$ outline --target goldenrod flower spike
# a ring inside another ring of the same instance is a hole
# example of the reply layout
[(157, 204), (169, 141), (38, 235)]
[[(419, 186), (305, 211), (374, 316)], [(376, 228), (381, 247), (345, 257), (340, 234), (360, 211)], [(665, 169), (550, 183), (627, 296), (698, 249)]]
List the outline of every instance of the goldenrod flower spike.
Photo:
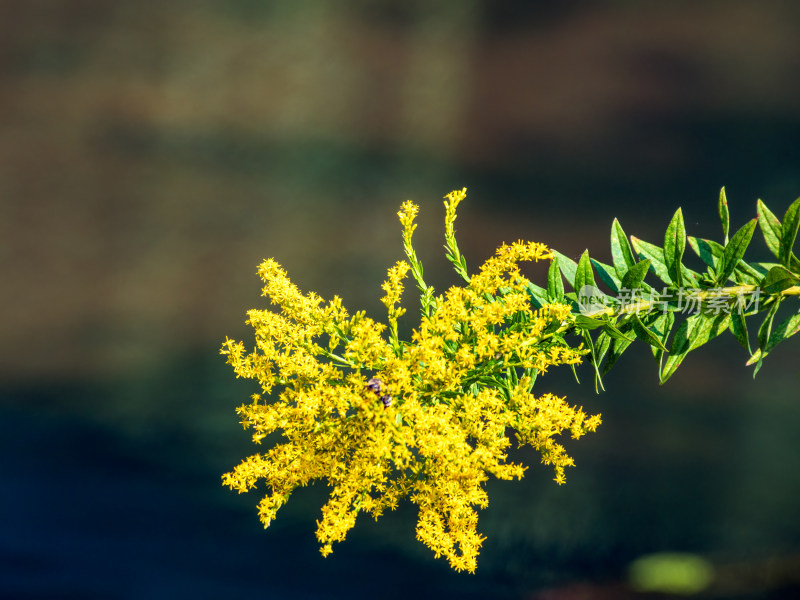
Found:
[(453, 265), (456, 272), (463, 280), (469, 282), (469, 277), (466, 262), (458, 247), (455, 236), (454, 224), (456, 217), (456, 211), (459, 204), (466, 196), (466, 187), (459, 191), (454, 191), (445, 196), (444, 204), (445, 208), (445, 247), (447, 251), (446, 255), (448, 259)]
[(419, 210), (418, 206), (411, 201), (406, 201), (402, 204), (398, 215), (403, 228), (402, 233), (404, 244), (410, 245), (413, 233), (416, 228), (416, 224), (414, 222)]
[(403, 281), (411, 267), (406, 261), (399, 261), (388, 270), (387, 279), (382, 285), (385, 295), (381, 300), (388, 310), (388, 318), (390, 330), (391, 342), (394, 349), (397, 354), (402, 352), (401, 346), (398, 338), (397, 325), (397, 319), (405, 313), (406, 309), (398, 305), (404, 290)]
[[(484, 487), (489, 477), (520, 479), (527, 467), (507, 460), (513, 430), (519, 444), (529, 444), (540, 451), (543, 463), (554, 466), (556, 482), (564, 483), (564, 469), (574, 463), (555, 438), (567, 431), (575, 438), (595, 429), (601, 421), (549, 394), (536, 397), (531, 392), (536, 376), (554, 365), (578, 363), (585, 352), (564, 342), (562, 322), (569, 313), (569, 306), (555, 303), (534, 310), (519, 262), (551, 258), (546, 246), (521, 242), (502, 247), (471, 276), (455, 241), (456, 208), (466, 195), (465, 189), (445, 197), (445, 234), (448, 257), (465, 282), (436, 297), (422, 278), (422, 267), (411, 244), (418, 207), (406, 201), (399, 212), (406, 260), (389, 267), (383, 287), (389, 329), (358, 312), (351, 317), (337, 297), (327, 304), (317, 294), (303, 294), (274, 260), (265, 260), (257, 270), (273, 308), (248, 311), (248, 323), (255, 328), (256, 347), (248, 353), (243, 343), (226, 339), (222, 349), (237, 376), (257, 380), (262, 390), (238, 410), (243, 425), (252, 430), (254, 443), (265, 445), (277, 431), (283, 435), (264, 451), (248, 458), (223, 477), (223, 484), (242, 493), (262, 484), (266, 494), (259, 504), (259, 517), (266, 528), (296, 489), (318, 479), (330, 486), (331, 494), (316, 525), (323, 556), (331, 553), (333, 543), (343, 540), (361, 511), (377, 518), (406, 498), (420, 507), (416, 536), (455, 569), (474, 572), (483, 537), (477, 530), (478, 510), (490, 502)], [(403, 280), (411, 270), (421, 293), (421, 319), (408, 341), (398, 339), (398, 319), (406, 312), (401, 303)]]

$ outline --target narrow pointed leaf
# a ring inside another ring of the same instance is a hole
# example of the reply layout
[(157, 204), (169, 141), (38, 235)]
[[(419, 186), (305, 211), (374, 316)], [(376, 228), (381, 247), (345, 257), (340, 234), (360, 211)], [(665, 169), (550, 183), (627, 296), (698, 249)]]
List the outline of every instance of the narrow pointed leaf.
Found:
[[(688, 236), (687, 240), (692, 248), (702, 261), (712, 269), (709, 273), (711, 280), (716, 281), (716, 269), (724, 253), (724, 247), (715, 241)], [(739, 260), (731, 277), (737, 284), (758, 285), (766, 273), (766, 270), (758, 268), (755, 264), (751, 265), (743, 260)]]
[(794, 286), (800, 284), (800, 278), (782, 266), (775, 266), (769, 271), (764, 279), (762, 287), (765, 294), (775, 294)]
[(765, 276), (772, 268), (782, 266), (778, 263), (772, 262), (758, 262), (756, 263), (752, 263), (753, 267), (760, 272)]
[(766, 342), (764, 349), (757, 349), (747, 364), (749, 365), (766, 356), (779, 343), (800, 332), (800, 314), (796, 314), (789, 317), (779, 324), (770, 334)]
[(719, 259), (722, 255), (725, 247), (714, 241), (700, 238), (688, 235), (687, 240), (691, 248), (706, 265), (712, 268), (716, 269), (718, 265)]
[(755, 363), (759, 365), (756, 370), (756, 373), (754, 373), (754, 377), (760, 367), (761, 361), (763, 360), (762, 353), (762, 349), (756, 349), (746, 363), (746, 366), (750, 366)]
[(596, 287), (588, 251), (587, 249), (581, 256), (578, 262), (574, 282), (574, 290), (580, 294), (581, 290), (586, 286)]
[(759, 329), (758, 335), (759, 347), (763, 352), (766, 348), (767, 344), (772, 332), (772, 325), (775, 316), (780, 305), (780, 301), (776, 301), (772, 306)]
[(653, 322), (649, 324), (649, 328), (656, 333), (663, 344), (666, 345), (666, 341), (668, 337), (675, 320), (675, 312), (668, 312), (660, 314)]
[(762, 282), (768, 271), (769, 270), (765, 268), (758, 263), (748, 263), (743, 260), (740, 260), (736, 268), (732, 277), (737, 284), (758, 285)]
[(782, 228), (778, 219), (760, 199), (757, 201), (757, 213), (759, 224), (761, 229), (767, 246), (772, 253), (778, 259), (780, 255), (780, 249), (782, 234)]
[(604, 375), (610, 371), (610, 370), (632, 342), (634, 340), (627, 338), (615, 338), (612, 343), (602, 370), (602, 374)]
[(665, 283), (669, 285), (671, 282), (667, 268), (664, 262), (662, 249), (656, 246), (631, 235), (632, 246), (642, 259), (649, 259), (650, 263), (650, 269)]
[(782, 234), (779, 252), (779, 261), (786, 266), (790, 266), (790, 258), (792, 253), (792, 249), (800, 226), (800, 197), (790, 205), (785, 214), (782, 226)]
[(612, 338), (604, 332), (600, 332), (595, 343), (595, 348), (599, 361), (602, 361), (602, 359), (605, 355), (610, 345)]
[(717, 275), (717, 283), (724, 285), (744, 255), (751, 240), (757, 224), (757, 219), (753, 218), (735, 233), (730, 241), (725, 247)]
[(574, 377), (576, 381), (576, 383), (580, 384), (580, 381), (578, 376), (577, 371), (574, 364), (570, 364), (570, 367), (572, 371)]
[(681, 270), (683, 281), (685, 286), (690, 287), (697, 287), (699, 283), (702, 279), (701, 275), (693, 270), (689, 269), (684, 265), (681, 265)]
[(553, 259), (548, 270), (547, 283), (547, 295), (549, 300), (556, 301), (563, 299), (564, 295), (564, 287), (560, 269), (558, 256), (553, 258)]
[(689, 352), (703, 345), (718, 335), (727, 328), (730, 318), (730, 314), (722, 313), (715, 315), (710, 315), (702, 313), (698, 313), (690, 316), (683, 322), (676, 332), (672, 342), (670, 353), (665, 362), (661, 374), (661, 383), (666, 382), (675, 372)]
[(577, 268), (577, 263), (568, 257), (552, 249), (552, 254), (558, 259), (558, 263), (562, 273), (568, 282), (574, 282)]
[(527, 287), (527, 291), (530, 296), (533, 303), (537, 309), (541, 308), (550, 301), (547, 291), (543, 288), (532, 283), (528, 283)]
[(591, 258), (591, 262), (600, 278), (614, 293), (618, 293), (620, 285), (620, 280), (614, 268)]
[[(631, 235), (631, 240), (634, 248), (641, 258), (648, 258), (651, 262), (651, 269), (662, 281), (668, 285), (673, 285), (666, 266), (664, 262), (664, 253), (662, 249), (655, 245), (635, 237)], [(682, 278), (685, 286), (696, 287), (702, 276), (681, 264)]]
[(759, 347), (756, 353), (753, 354), (746, 364), (749, 366), (755, 362), (756, 366), (754, 372), (754, 378), (760, 369), (763, 359), (768, 353), (767, 346), (772, 334), (772, 325), (776, 314), (781, 302), (778, 300), (773, 304), (761, 325), (758, 332), (758, 337)]
[(749, 354), (752, 354), (746, 322), (745, 318), (739, 310), (731, 310), (731, 318), (729, 326), (730, 330), (743, 347), (747, 350)]
[(595, 368), (596, 378), (596, 390), (599, 383), (600, 388), (604, 389), (602, 381), (600, 366), (610, 347), (612, 338), (601, 332), (598, 337), (594, 345)]
[(598, 387), (603, 390), (602, 379), (599, 367), (599, 362), (600, 360), (598, 356), (593, 342), (591, 336), (588, 331), (584, 330), (583, 333), (584, 344), (590, 351), (591, 360), (595, 373), (595, 391), (598, 392)]
[(748, 263), (743, 260), (740, 260), (731, 277), (737, 284), (758, 285), (765, 275)]
[(642, 283), (650, 267), (651, 263), (649, 259), (645, 259), (632, 266), (623, 276), (620, 289), (633, 290), (638, 290), (642, 288)]
[(618, 277), (622, 277), (636, 262), (629, 242), (618, 220), (615, 218), (612, 225), (611, 234), (611, 241), (612, 261)]
[[(672, 281), (667, 271), (667, 267), (664, 263), (664, 251), (656, 245), (638, 238), (632, 235), (631, 241), (636, 252), (639, 256), (650, 260), (650, 270), (657, 275), (659, 279), (668, 285), (672, 285)], [(697, 282), (701, 279), (700, 274), (690, 269), (687, 269), (685, 265), (681, 265), (681, 276), (684, 281), (684, 285), (691, 287), (697, 287)]]
[(682, 279), (681, 266), (682, 257), (685, 249), (686, 238), (685, 226), (681, 208), (678, 208), (668, 226), (665, 235), (663, 252), (664, 260), (668, 275), (672, 283), (677, 287), (682, 287), (683, 283)]
[(564, 302), (571, 305), (574, 313), (580, 310), (580, 304), (578, 296), (575, 292), (566, 292), (564, 295)]
[[(666, 347), (666, 343), (675, 320), (675, 312), (668, 311), (659, 315), (648, 327), (652, 331), (657, 335), (663, 347)], [(661, 362), (666, 351), (651, 346), (654, 356), (659, 363), (659, 373), (661, 370)]]
[(613, 324), (609, 322), (605, 322), (603, 326), (603, 330), (609, 338), (618, 339), (622, 339), (632, 343), (635, 339), (635, 336), (628, 336), (623, 333)]
[(728, 205), (724, 186), (720, 191), (718, 210), (722, 225), (724, 240), (724, 244), (728, 244), (729, 226), (730, 221)]
[(667, 351), (667, 349), (663, 344), (660, 338), (648, 328), (643, 323), (638, 315), (634, 314), (633, 327), (634, 331), (639, 339), (660, 350)]
[(584, 315), (580, 314), (575, 316), (574, 321), (576, 327), (583, 330), (589, 330), (597, 328), (602, 326), (606, 323), (602, 320), (591, 317)]

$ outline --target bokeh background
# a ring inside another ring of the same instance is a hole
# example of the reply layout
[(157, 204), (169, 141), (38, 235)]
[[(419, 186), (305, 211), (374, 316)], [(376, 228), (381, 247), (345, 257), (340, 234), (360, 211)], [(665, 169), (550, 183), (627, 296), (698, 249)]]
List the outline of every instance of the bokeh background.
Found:
[(715, 576), (701, 598), (790, 598), (800, 590), (800, 401), (796, 339), (775, 351), (754, 381), (743, 349), (728, 335), (693, 354), (666, 387), (657, 385), (656, 367), (645, 350), (626, 354), (598, 396), (584, 367), (579, 386), (569, 373), (551, 373), (537, 384), (605, 416), (599, 433), (567, 445), (579, 465), (560, 488), (531, 452), (518, 453), (533, 466), (522, 482), (489, 482), (491, 506), (481, 514), (480, 530), (487, 536), (476, 575), (456, 574), (414, 539), (415, 512), (407, 506), (376, 523), (364, 519), (330, 557), (319, 556), (313, 532), (326, 492), (322, 484), (298, 491), (267, 532), (256, 519), (257, 494), (238, 495), (220, 487), (220, 474), (254, 451), (233, 410), (255, 391), (250, 382), (235, 379), (218, 352), (225, 335), (249, 341), (243, 312), (262, 303), (254, 267), (265, 257), (276, 257), (300, 286), (380, 318), (380, 285), (387, 267), (402, 256), (395, 211), (406, 198), (422, 205), (417, 238), (428, 276), (441, 289), (454, 282), (442, 253), (442, 196), (453, 189), (469, 188), (457, 224), (462, 249), (473, 266), (504, 240), (537, 239), (576, 257), (585, 248), (608, 261), (608, 227), (617, 216), (627, 232), (658, 243), (675, 208), (682, 205), (690, 234), (720, 238), (716, 199), (725, 184), (735, 228), (753, 216), (759, 196), (779, 215), (800, 192), (800, 3), (774, 0), (750, 1), (298, 0), (1, 0), (0, 22), (0, 596), (7, 598), (641, 598), (627, 576), (632, 561), (657, 552), (691, 553), (710, 564)]

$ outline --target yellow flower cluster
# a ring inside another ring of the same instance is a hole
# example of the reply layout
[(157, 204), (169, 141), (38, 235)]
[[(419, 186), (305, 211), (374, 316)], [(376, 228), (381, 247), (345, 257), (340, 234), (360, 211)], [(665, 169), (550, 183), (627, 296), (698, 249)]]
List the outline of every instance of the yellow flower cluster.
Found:
[[(520, 242), (500, 248), (467, 283), (434, 298), (423, 280), (415, 255), (409, 254), (417, 207), (406, 202), (399, 213), (409, 262), (401, 261), (389, 269), (382, 300), (388, 310), (389, 336), (385, 336), (386, 327), (360, 313), (350, 316), (337, 296), (327, 304), (314, 294), (303, 295), (274, 260), (265, 260), (257, 270), (274, 310), (249, 310), (247, 322), (255, 328), (256, 347), (249, 353), (242, 342), (226, 339), (222, 351), (238, 376), (257, 380), (263, 391), (237, 410), (245, 427), (252, 429), (255, 443), (274, 442), (268, 450), (250, 457), (222, 477), (224, 484), (243, 493), (263, 482), (266, 494), (259, 506), (260, 517), (266, 528), (295, 489), (316, 480), (325, 480), (332, 490), (316, 530), (323, 556), (353, 528), (358, 512), (366, 512), (376, 518), (406, 497), (420, 508), (416, 536), (439, 556), (445, 556), (453, 568), (473, 572), (483, 537), (477, 531), (477, 509), (489, 504), (484, 485), (490, 475), (503, 479), (521, 478), (526, 467), (506, 460), (510, 432), (515, 432), (519, 444), (530, 444), (541, 453), (543, 463), (554, 466), (557, 483), (564, 482), (564, 469), (574, 463), (555, 437), (568, 430), (574, 438), (596, 429), (601, 421), (551, 394), (534, 396), (531, 392), (536, 376), (554, 365), (576, 364), (585, 352), (568, 346), (560, 334), (571, 313), (569, 305), (552, 304), (533, 310), (519, 262), (552, 258), (544, 245)], [(424, 296), (431, 300), (409, 342), (397, 339), (397, 319), (405, 312), (399, 305), (407, 272), (412, 271)], [(448, 196), (449, 237), (461, 191)]]

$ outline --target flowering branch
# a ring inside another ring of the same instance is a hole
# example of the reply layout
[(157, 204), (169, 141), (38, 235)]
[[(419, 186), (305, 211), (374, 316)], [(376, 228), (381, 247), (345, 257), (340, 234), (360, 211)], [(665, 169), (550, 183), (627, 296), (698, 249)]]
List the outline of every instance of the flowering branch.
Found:
[[(522, 478), (526, 466), (507, 461), (512, 430), (519, 445), (529, 444), (540, 453), (542, 463), (554, 467), (556, 483), (565, 483), (565, 468), (575, 464), (557, 438), (567, 431), (574, 439), (597, 429), (601, 420), (551, 394), (533, 395), (534, 381), (552, 366), (577, 364), (588, 354), (598, 383), (636, 337), (648, 343), (659, 363), (662, 383), (674, 373), (687, 353), (728, 329), (746, 346), (757, 371), (764, 357), (780, 342), (800, 331), (800, 313), (772, 325), (780, 305), (800, 293), (800, 262), (791, 251), (800, 223), (800, 199), (789, 207), (782, 223), (759, 201), (759, 215), (730, 237), (724, 189), (719, 204), (725, 244), (686, 236), (680, 209), (672, 219), (662, 248), (626, 236), (616, 219), (611, 231), (612, 266), (591, 259), (586, 251), (577, 262), (538, 243), (522, 242), (502, 246), (471, 276), (455, 239), (456, 208), (466, 195), (465, 188), (445, 197), (445, 253), (464, 283), (437, 296), (423, 278), (423, 267), (411, 243), (418, 207), (406, 201), (398, 212), (406, 258), (390, 268), (382, 286), (388, 326), (357, 312), (351, 316), (337, 297), (326, 303), (316, 293), (303, 294), (274, 260), (265, 260), (257, 270), (273, 309), (249, 310), (247, 323), (254, 327), (256, 347), (247, 352), (244, 343), (226, 339), (221, 351), (238, 376), (256, 380), (262, 389), (237, 411), (256, 444), (271, 442), (266, 452), (250, 456), (223, 477), (224, 485), (243, 493), (263, 483), (265, 495), (259, 504), (260, 521), (267, 527), (294, 490), (319, 478), (332, 488), (316, 530), (323, 556), (352, 529), (360, 511), (377, 518), (405, 497), (420, 508), (416, 536), (457, 570), (474, 571), (483, 537), (477, 531), (477, 509), (489, 504), (484, 486), (490, 475), (502, 479)], [(398, 338), (398, 320), (405, 312), (400, 300), (410, 271), (420, 292), (421, 319), (408, 341)], [(742, 259), (758, 223), (778, 263), (747, 263)], [(550, 260), (546, 287), (539, 287), (521, 274), (520, 262)], [(758, 348), (752, 352), (745, 319), (764, 311), (768, 312), (758, 331)], [(681, 264), (686, 242), (708, 266), (703, 275)], [(696, 310), (676, 330), (666, 348), (677, 316), (685, 312), (689, 301)], [(667, 285), (660, 292), (644, 279), (651, 272)], [(596, 288), (595, 273), (614, 295)], [(575, 333), (579, 343), (567, 341)]]

